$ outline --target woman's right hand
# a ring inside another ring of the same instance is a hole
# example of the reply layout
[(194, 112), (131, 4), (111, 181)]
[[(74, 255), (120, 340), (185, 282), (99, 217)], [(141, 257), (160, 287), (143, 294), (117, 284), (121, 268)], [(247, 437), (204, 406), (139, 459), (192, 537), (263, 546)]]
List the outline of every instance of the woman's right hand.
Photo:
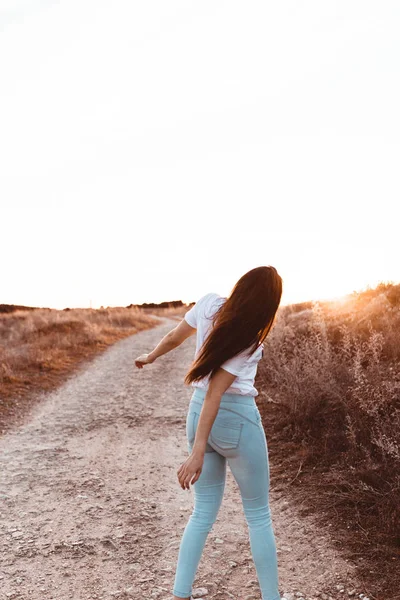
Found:
[(143, 354), (141, 355), (135, 359), (135, 364), (138, 368), (142, 369), (145, 364), (150, 364), (155, 361), (149, 358), (150, 356), (150, 354)]

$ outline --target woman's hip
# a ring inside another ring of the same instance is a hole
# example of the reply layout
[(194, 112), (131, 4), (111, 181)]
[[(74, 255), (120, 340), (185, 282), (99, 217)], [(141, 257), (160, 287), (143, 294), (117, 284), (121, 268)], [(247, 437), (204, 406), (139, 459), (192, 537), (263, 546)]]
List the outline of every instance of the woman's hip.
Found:
[[(208, 445), (215, 450), (227, 456), (232, 456), (237, 453), (257, 453), (261, 450), (265, 450), (266, 441), (259, 410), (253, 397), (243, 397), (236, 402), (231, 402), (229, 398), (223, 397), (209, 435)], [(186, 430), (189, 449), (193, 445), (203, 404), (202, 397), (194, 393), (190, 402), (186, 422)], [(244, 403), (240, 401), (246, 398), (252, 400)]]

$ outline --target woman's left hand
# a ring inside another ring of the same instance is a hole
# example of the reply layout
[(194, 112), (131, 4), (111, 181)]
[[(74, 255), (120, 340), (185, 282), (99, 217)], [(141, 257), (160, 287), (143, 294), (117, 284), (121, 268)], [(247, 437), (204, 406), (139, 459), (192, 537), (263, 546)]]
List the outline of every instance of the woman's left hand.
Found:
[(182, 463), (177, 472), (179, 482), (183, 490), (184, 489), (190, 489), (190, 484), (194, 484), (199, 478), (202, 471), (203, 464), (204, 460), (204, 454), (198, 454), (192, 452), (192, 454)]
[(150, 354), (143, 354), (141, 355), (135, 359), (135, 365), (139, 368), (144, 368), (142, 367), (146, 364), (150, 364), (154, 361), (149, 358), (150, 356)]

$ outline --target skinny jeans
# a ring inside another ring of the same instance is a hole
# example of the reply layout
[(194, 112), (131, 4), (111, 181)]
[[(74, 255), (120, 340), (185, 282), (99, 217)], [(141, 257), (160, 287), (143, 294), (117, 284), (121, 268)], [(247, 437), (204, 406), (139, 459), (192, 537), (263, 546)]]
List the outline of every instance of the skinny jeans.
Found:
[[(248, 527), (251, 551), (263, 600), (280, 600), (276, 545), (269, 504), (269, 463), (267, 442), (259, 411), (253, 396), (226, 393), (222, 395), (219, 409), (208, 438), (202, 471), (199, 478), (194, 484), (194, 507), (181, 538), (173, 590), (173, 594), (180, 598), (189, 598), (193, 590), (192, 586), (208, 534), (211, 530), (216, 519), (223, 497), (225, 485), (227, 462), (239, 488), (245, 517)], [(205, 396), (206, 390), (195, 387), (189, 405), (186, 422), (187, 445), (189, 453), (192, 451), (197, 425)]]

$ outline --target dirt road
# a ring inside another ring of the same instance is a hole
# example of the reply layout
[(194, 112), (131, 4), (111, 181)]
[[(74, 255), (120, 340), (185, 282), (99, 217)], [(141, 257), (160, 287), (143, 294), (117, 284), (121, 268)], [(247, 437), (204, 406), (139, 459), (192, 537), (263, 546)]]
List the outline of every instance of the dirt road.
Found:
[[(185, 433), (186, 413), (192, 390), (183, 384), (183, 378), (193, 357), (196, 342), (192, 337), (180, 347), (139, 371), (132, 360), (141, 353), (150, 351), (176, 322), (162, 318), (160, 326), (120, 341), (80, 371), (55, 392), (44, 397), (21, 426), (15, 427), (0, 439), (0, 600), (108, 600), (113, 598), (170, 599), (180, 538), (192, 508), (193, 492), (181, 490), (175, 471), (187, 456)], [(312, 517), (299, 518), (295, 503), (271, 491), (271, 509), (278, 549), (281, 592), (291, 592), (294, 598), (335, 598), (359, 597), (354, 566), (343, 560), (329, 543), (329, 522), (324, 531), (314, 523)], [(228, 468), (225, 497), (216, 523), (208, 538), (195, 583), (195, 588), (207, 588), (200, 594), (208, 600), (247, 600), (260, 598), (239, 491)]]

